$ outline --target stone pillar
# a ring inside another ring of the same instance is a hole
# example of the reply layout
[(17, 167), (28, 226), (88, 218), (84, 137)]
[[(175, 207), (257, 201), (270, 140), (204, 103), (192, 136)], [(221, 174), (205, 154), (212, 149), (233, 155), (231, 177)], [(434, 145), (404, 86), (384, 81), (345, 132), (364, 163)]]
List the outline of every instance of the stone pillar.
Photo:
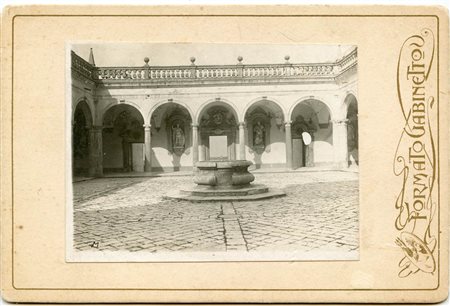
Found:
[(348, 157), (347, 134), (347, 119), (342, 119), (338, 120), (333, 120), (333, 145), (335, 165), (337, 169), (344, 169), (348, 167)]
[(245, 145), (245, 122), (240, 122), (239, 125), (239, 159), (242, 160), (246, 160)]
[(192, 154), (193, 160), (193, 168), (199, 160), (199, 144), (198, 142), (199, 138), (198, 125), (196, 124), (192, 124), (192, 148), (193, 156)]
[(289, 121), (285, 123), (285, 133), (286, 153), (286, 166), (288, 169), (292, 169), (293, 167), (293, 158), (292, 143), (291, 126), (291, 122)]
[(102, 126), (93, 126), (89, 131), (89, 175), (95, 177), (99, 177), (103, 176), (103, 155), (102, 132)]
[(122, 137), (122, 144), (123, 162), (123, 171), (127, 172), (131, 171), (131, 168), (132, 166), (130, 162), (130, 157), (131, 145), (128, 141), (126, 137)]
[(203, 140), (200, 131), (199, 132), (199, 137), (198, 141), (199, 143), (199, 161), (204, 161), (206, 160), (206, 156), (205, 147), (203, 143)]
[(144, 140), (144, 171), (147, 172), (151, 172), (151, 125), (149, 124), (144, 124), (144, 133), (145, 131)]

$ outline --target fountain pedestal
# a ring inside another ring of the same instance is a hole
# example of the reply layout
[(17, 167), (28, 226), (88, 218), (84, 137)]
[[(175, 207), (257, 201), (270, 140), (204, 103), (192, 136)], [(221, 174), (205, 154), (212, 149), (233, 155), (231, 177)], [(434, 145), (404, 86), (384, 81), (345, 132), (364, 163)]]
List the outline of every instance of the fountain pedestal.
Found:
[(245, 160), (237, 160), (235, 161), (203, 161), (197, 162), (193, 181), (198, 185), (190, 189), (182, 190), (167, 197), (172, 198), (193, 201), (235, 201), (256, 200), (276, 197), (285, 195), (284, 191), (271, 189), (266, 186), (261, 184), (251, 184), (255, 179), (254, 175), (248, 172), (248, 167), (253, 163)]
[(213, 186), (217, 188), (222, 188), (226, 189), (235, 186), (242, 186), (250, 184), (255, 179), (254, 175), (248, 172), (248, 167), (253, 163), (249, 161), (244, 160), (240, 161), (201, 161), (196, 163), (197, 170), (194, 173), (194, 183), (205, 186)]

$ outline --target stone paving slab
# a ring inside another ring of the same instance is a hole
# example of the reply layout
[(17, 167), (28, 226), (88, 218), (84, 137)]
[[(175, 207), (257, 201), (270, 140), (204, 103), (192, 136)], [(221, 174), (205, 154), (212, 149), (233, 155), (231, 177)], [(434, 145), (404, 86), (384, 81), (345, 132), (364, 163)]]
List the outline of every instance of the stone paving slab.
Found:
[(164, 198), (168, 192), (193, 186), (189, 177), (127, 178), (105, 178), (74, 183), (74, 233), (73, 246), (76, 251), (120, 251), (153, 253), (166, 252), (228, 252), (243, 251), (247, 252), (288, 251), (303, 252), (328, 251), (348, 253), (357, 251), (359, 244), (358, 209), (358, 174), (349, 172), (330, 172), (256, 174), (256, 182), (283, 189), (287, 195), (281, 198), (253, 201), (231, 202), (210, 202), (194, 203)]

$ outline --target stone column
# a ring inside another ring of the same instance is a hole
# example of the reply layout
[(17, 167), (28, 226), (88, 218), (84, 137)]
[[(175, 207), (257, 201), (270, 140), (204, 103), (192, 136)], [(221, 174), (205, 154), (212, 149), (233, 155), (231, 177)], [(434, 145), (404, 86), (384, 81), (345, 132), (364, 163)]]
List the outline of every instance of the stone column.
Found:
[(151, 125), (149, 124), (144, 124), (144, 129), (145, 133), (144, 138), (144, 164), (144, 171), (147, 172), (151, 172)]
[(89, 175), (95, 177), (99, 177), (103, 176), (103, 155), (102, 132), (102, 126), (93, 126), (89, 131)]
[(244, 160), (246, 159), (245, 146), (245, 122), (240, 122), (239, 125), (239, 158), (240, 160)]
[(123, 169), (126, 173), (127, 172), (131, 171), (132, 166), (130, 162), (130, 150), (131, 152), (130, 143), (125, 136), (122, 139), (122, 144), (123, 162)]
[(192, 148), (193, 156), (192, 154), (193, 160), (193, 168), (199, 160), (199, 147), (198, 138), (199, 140), (198, 125), (196, 124), (192, 124)]
[(339, 120), (333, 120), (333, 145), (335, 165), (337, 167), (335, 168), (344, 169), (348, 167), (348, 157), (347, 134), (347, 119), (341, 119)]
[(289, 121), (285, 123), (285, 137), (286, 149), (286, 166), (288, 169), (292, 169), (293, 167), (293, 158), (292, 143), (291, 126), (291, 122)]
[(204, 161), (206, 160), (206, 156), (205, 147), (203, 143), (203, 140), (200, 131), (199, 132), (199, 137), (198, 141), (199, 143), (199, 161)]

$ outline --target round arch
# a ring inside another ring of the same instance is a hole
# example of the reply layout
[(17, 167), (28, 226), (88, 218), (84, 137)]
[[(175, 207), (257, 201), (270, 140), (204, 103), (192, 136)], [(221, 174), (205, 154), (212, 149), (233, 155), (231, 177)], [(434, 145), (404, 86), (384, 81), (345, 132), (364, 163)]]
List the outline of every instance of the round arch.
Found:
[(276, 151), (285, 149), (285, 134), (282, 128), (285, 120), (285, 109), (275, 100), (264, 97), (260, 97), (251, 101), (245, 106), (243, 114), (245, 119), (245, 131), (246, 135), (245, 140), (248, 153), (256, 169), (260, 168), (265, 164), (275, 163), (275, 157), (272, 153), (273, 147)]
[[(322, 100), (312, 96), (298, 100), (289, 111), (289, 116), (287, 120), (293, 122), (291, 123), (293, 154), (293, 168), (304, 167), (313, 167), (322, 164), (328, 164), (334, 161), (333, 148), (333, 127), (331, 123), (332, 118), (331, 107)], [(310, 140), (305, 142), (303, 136), (305, 132), (310, 135)]]
[(144, 143), (144, 118), (140, 109), (130, 103), (116, 103), (107, 107), (102, 116), (102, 135), (103, 157), (103, 171), (108, 172), (122, 172), (135, 171), (140, 172), (144, 171), (143, 147)]
[(348, 93), (344, 100), (344, 104), (346, 109), (345, 116), (347, 123), (347, 151), (348, 165), (351, 166), (353, 165), (356, 166), (359, 164), (359, 144), (358, 109), (358, 105), (357, 100), (354, 94)]
[(149, 123), (151, 122), (151, 119), (155, 111), (160, 107), (167, 104), (177, 104), (185, 108), (188, 112), (190, 116), (192, 121), (195, 119), (194, 114), (189, 105), (181, 101), (177, 100), (167, 99), (169, 100), (164, 100), (157, 103), (153, 106), (146, 117), (145, 116), (146, 121), (144, 122)]
[(93, 124), (91, 111), (89, 105), (85, 99), (80, 99), (76, 104), (72, 114), (72, 123), (71, 134), (72, 148), (71, 146), (72, 154), (72, 172), (74, 176), (79, 175), (88, 175), (90, 166), (90, 149), (91, 147), (90, 130)]
[(334, 114), (333, 114), (331, 106), (323, 99), (321, 97), (313, 96), (306, 96), (308, 97), (303, 97), (298, 100), (289, 108), (287, 120), (288, 121), (292, 120), (292, 115), (294, 111), (297, 106), (308, 101), (316, 101), (326, 106), (329, 113), (332, 121), (334, 118)]
[(193, 123), (198, 124), (200, 123), (200, 119), (204, 114), (207, 109), (214, 106), (224, 106), (232, 111), (233, 114), (237, 122), (241, 122), (245, 119), (239, 116), (239, 113), (237, 107), (231, 102), (227, 100), (223, 99), (210, 99), (202, 104), (198, 110), (195, 117), (194, 118)]
[(114, 102), (110, 103), (104, 108), (100, 117), (101, 121), (100, 120), (101, 124), (103, 124), (105, 116), (110, 109), (115, 106), (123, 105), (127, 105), (132, 107), (136, 109), (140, 114), (145, 124), (145, 118), (146, 118), (142, 109), (137, 103), (130, 101), (126, 100), (122, 102)]
[(79, 109), (83, 112), (83, 113), (85, 117), (88, 122), (88, 127), (90, 127), (94, 125), (93, 116), (93, 112), (91, 108), (88, 100), (84, 97), (83, 98), (79, 98), (74, 105), (72, 113), (72, 125), (74, 122), (75, 118), (75, 114), (78, 108)]
[(247, 104), (244, 109), (243, 114), (244, 118), (245, 118), (247, 113), (252, 106), (260, 102), (268, 102), (274, 105), (279, 108), (280, 111), (283, 116), (283, 119), (286, 115), (286, 113), (284, 108), (279, 102), (274, 99), (268, 98), (261, 97), (254, 99)]
[(345, 113), (348, 114), (349, 108), (352, 105), (356, 107), (357, 110), (357, 100), (355, 94), (352, 92), (348, 92), (344, 99), (344, 103), (343, 104), (345, 105), (346, 111)]

